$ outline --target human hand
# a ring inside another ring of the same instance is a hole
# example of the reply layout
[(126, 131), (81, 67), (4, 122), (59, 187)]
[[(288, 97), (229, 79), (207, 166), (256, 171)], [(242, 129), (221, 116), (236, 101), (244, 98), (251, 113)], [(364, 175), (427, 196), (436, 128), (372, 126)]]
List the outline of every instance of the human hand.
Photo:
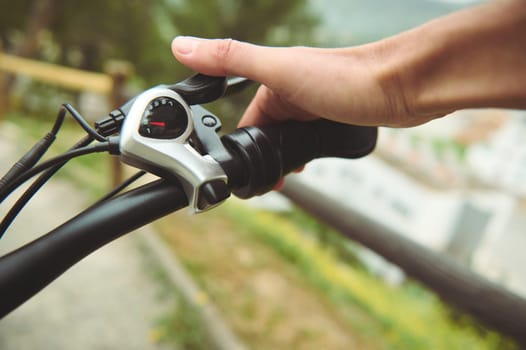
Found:
[(240, 126), (262, 125), (286, 119), (307, 120), (323, 118), (356, 125), (415, 126), (463, 108), (497, 107), (526, 109), (526, 65), (524, 61), (526, 10), (523, 0), (507, 0), (490, 2), (454, 13), (392, 37), (361, 46), (336, 49), (326, 49), (299, 47), (281, 48), (259, 46), (228, 39), (209, 40), (187, 37), (176, 37), (172, 44), (173, 53), (180, 62), (201, 73), (218, 76), (229, 75), (246, 77), (262, 84), (240, 122)]
[(219, 39), (209, 40), (190, 37), (176, 37), (172, 44), (172, 50), (175, 56), (180, 62), (201, 73), (215, 76), (228, 75), (243, 76), (262, 84), (241, 120), (239, 126), (263, 125), (288, 119), (307, 120), (323, 118), (356, 125), (377, 125), (404, 126), (420, 124), (430, 119), (420, 115), (412, 115), (404, 98), (402, 86), (396, 76), (385, 70), (384, 64), (379, 58), (380, 45), (368, 45), (360, 47), (339, 49), (326, 49), (299, 47), (281, 48), (258, 46), (229, 39)]

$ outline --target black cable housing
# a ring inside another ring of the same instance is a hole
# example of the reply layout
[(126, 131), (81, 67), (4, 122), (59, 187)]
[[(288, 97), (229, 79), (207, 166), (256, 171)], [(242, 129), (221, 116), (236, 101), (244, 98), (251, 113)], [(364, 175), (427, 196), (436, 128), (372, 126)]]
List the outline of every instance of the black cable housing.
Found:
[(69, 111), (72, 116), (78, 123), (87, 133), (89, 135), (99, 142), (103, 142), (107, 139), (102, 135), (97, 132), (97, 130), (93, 129), (85, 119), (81, 116), (79, 112), (74, 109), (70, 104), (66, 103), (62, 105), (65, 108)]
[(56, 120), (50, 132), (49, 132), (40, 140), (18, 161), (10, 169), (0, 180), (0, 190), (6, 186), (10, 182), (17, 178), (21, 174), (36, 164), (46, 152), (55, 140), (65, 118), (66, 110), (64, 107), (60, 107)]
[[(1, 239), (9, 227), (20, 212), (31, 199), (49, 179), (67, 163), (67, 160), (66, 160), (48, 169), (35, 180), (31, 185), (13, 205), (0, 224), (0, 239)], [(94, 139), (90, 136), (86, 136), (74, 145), (71, 150), (80, 148), (89, 145)]]
[(16, 162), (0, 180), (0, 190), (6, 188), (10, 183), (14, 181), (22, 174), (33, 167), (41, 158), (48, 149), (55, 139), (55, 136), (51, 133), (47, 133), (44, 137), (37, 142), (33, 147)]
[(41, 172), (78, 156), (99, 152), (110, 151), (110, 142), (103, 142), (93, 146), (89, 146), (71, 150), (63, 154), (45, 161), (26, 171), (0, 191), (0, 204), (13, 191), (22, 184), (32, 177)]
[(143, 176), (147, 174), (147, 172), (141, 170), (130, 177), (117, 186), (105, 195), (99, 199), (96, 203), (100, 203), (112, 198), (136, 181), (142, 177)]

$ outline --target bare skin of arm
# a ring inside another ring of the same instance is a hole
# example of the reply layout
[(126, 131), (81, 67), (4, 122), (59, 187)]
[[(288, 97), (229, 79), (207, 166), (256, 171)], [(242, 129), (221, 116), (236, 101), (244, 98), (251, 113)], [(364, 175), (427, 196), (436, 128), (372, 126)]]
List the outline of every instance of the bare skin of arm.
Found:
[(383, 40), (355, 47), (331, 49), (299, 47), (282, 48), (258, 46), (229, 39), (208, 40), (188, 37), (176, 37), (172, 44), (172, 50), (178, 61), (203, 74), (244, 76), (262, 84), (240, 122), (240, 126), (261, 125), (287, 119), (307, 120), (324, 118), (352, 124), (403, 127), (419, 125), (459, 109), (486, 107), (526, 109), (526, 0), (496, 0), (486, 4), (459, 11), (427, 23), (414, 29)]

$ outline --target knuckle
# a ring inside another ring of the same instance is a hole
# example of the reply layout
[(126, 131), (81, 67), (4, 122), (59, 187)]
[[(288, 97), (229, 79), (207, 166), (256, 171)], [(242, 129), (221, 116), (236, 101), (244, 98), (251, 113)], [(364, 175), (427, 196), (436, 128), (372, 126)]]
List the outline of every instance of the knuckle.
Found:
[(224, 64), (224, 63), (228, 63), (231, 57), (233, 52), (236, 45), (235, 40), (228, 38), (230, 39), (221, 39), (217, 41), (214, 54), (216, 59), (220, 62)]

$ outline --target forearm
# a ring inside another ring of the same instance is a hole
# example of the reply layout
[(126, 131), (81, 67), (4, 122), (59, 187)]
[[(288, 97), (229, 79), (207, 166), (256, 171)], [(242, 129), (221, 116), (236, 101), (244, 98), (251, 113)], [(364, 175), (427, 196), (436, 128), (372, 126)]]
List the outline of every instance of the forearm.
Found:
[(403, 108), (416, 118), (439, 116), (458, 109), (483, 107), (526, 108), (526, 0), (497, 0), (490, 3), (458, 12), (431, 22), (427, 24), (379, 43), (384, 61), (382, 79), (389, 89), (399, 88), (403, 90)]

